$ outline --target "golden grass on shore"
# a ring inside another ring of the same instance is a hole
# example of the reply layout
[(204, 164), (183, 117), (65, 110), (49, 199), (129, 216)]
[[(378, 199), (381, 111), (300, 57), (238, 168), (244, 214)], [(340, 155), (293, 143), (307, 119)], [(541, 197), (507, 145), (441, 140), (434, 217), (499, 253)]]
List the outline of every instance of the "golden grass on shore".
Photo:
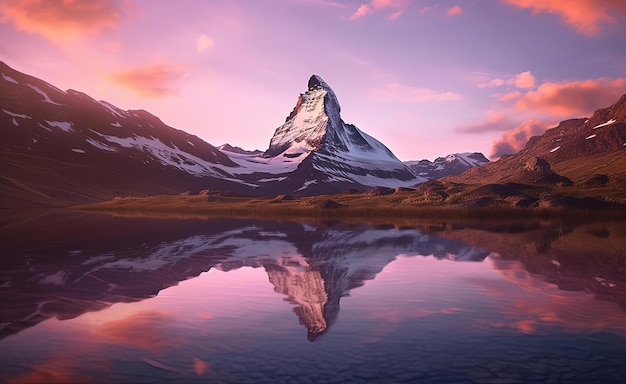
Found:
[(406, 218), (475, 219), (568, 218), (595, 217), (609, 219), (620, 219), (626, 217), (626, 211), (622, 209), (602, 210), (592, 210), (545, 208), (516, 208), (508, 206), (494, 206), (479, 208), (466, 208), (452, 205), (416, 203), (409, 194), (396, 194), (381, 196), (374, 196), (358, 193), (295, 198), (258, 198), (225, 196), (171, 195), (164, 195), (145, 197), (124, 197), (98, 203), (74, 206), (70, 209), (124, 213), (195, 216), (282, 219), (316, 219), (361, 220), (366, 221), (378, 218)]

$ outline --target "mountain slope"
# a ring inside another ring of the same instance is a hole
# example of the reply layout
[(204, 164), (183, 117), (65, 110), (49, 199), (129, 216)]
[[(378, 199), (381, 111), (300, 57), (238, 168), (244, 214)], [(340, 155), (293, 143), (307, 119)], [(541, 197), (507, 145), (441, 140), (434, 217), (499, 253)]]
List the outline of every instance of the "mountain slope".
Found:
[(63, 91), (43, 81), (16, 71), (0, 61), (0, 156), (3, 165), (0, 180), (2, 186), (3, 206), (58, 205), (112, 198), (117, 195), (169, 194), (205, 188), (242, 189), (241, 183), (228, 173), (228, 169), (240, 167), (216, 148), (194, 136), (166, 125), (156, 117), (144, 111), (125, 111), (105, 102), (97, 101), (83, 93), (72, 90)]
[(262, 156), (250, 156), (228, 153), (232, 158), (246, 170), (255, 169), (254, 173), (247, 172), (247, 176), (242, 172), (239, 176), (251, 183), (256, 183), (265, 190), (278, 192), (288, 190), (297, 195), (309, 195), (339, 192), (348, 188), (354, 188), (364, 190), (377, 186), (397, 187), (404, 186), (414, 186), (426, 180), (420, 177), (415, 177), (408, 167), (398, 160), (388, 148), (374, 138), (366, 134), (353, 125), (344, 123), (340, 115), (340, 106), (334, 91), (318, 75), (313, 75), (308, 82), (308, 90), (299, 96), (296, 106), (287, 118), (284, 124), (277, 128), (270, 142), (269, 147)]
[[(529, 163), (543, 161), (556, 173), (571, 180), (576, 188), (608, 197), (616, 196), (626, 188), (626, 94), (610, 107), (598, 110), (589, 118), (572, 119), (561, 122), (557, 127), (546, 130), (542, 135), (533, 137), (529, 140), (524, 149), (514, 155), (504, 156), (500, 160), (467, 171), (461, 175), (448, 177), (444, 181), (460, 183), (523, 183)], [(601, 185), (592, 191), (591, 186), (596, 178)]]

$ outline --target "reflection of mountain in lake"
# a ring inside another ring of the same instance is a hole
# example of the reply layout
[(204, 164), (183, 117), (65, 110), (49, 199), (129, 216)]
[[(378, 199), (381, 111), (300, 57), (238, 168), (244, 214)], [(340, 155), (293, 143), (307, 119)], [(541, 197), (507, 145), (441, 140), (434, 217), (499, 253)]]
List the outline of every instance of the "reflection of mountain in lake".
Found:
[(452, 226), (444, 226), (434, 231), (425, 231), (453, 240), (461, 241), (471, 246), (480, 246), (499, 255), (491, 258), (493, 268), (506, 278), (512, 278), (518, 275), (515, 271), (520, 261), (525, 270), (532, 274), (541, 275), (546, 282), (558, 286), (561, 290), (590, 292), (600, 298), (618, 302), (622, 307), (626, 308), (626, 224), (620, 221), (575, 223), (558, 221), (533, 220), (495, 224), (487, 223), (478, 226), (476, 222), (456, 223)]
[(159, 291), (213, 268), (227, 271), (245, 267), (264, 268), (275, 291), (294, 304), (294, 311), (312, 341), (325, 333), (338, 317), (341, 298), (374, 278), (400, 254), (433, 256), (441, 259), (481, 261), (494, 251), (499, 256), (491, 258), (494, 269), (517, 276), (504, 261), (518, 259), (529, 272), (543, 275), (547, 282), (568, 290), (586, 290), (626, 305), (626, 266), (622, 252), (626, 247), (626, 230), (619, 223), (575, 225), (553, 222), (537, 221), (508, 224), (446, 223), (411, 229), (340, 224), (317, 226), (300, 223), (267, 222), (255, 220), (190, 220), (134, 219), (74, 213), (56, 213), (27, 220), (4, 220), (0, 228), (1, 259), (0, 266), (0, 339), (50, 318), (69, 319), (90, 311), (101, 310), (115, 303), (138, 301), (155, 296)]
[(296, 305), (294, 310), (312, 340), (325, 332), (338, 316), (340, 298), (372, 279), (399, 254), (432, 255), (441, 258), (468, 260), (483, 260), (489, 252), (467, 246), (462, 242), (424, 234), (418, 230), (374, 229), (365, 225), (354, 226), (340, 225), (321, 227), (298, 223), (282, 223), (244, 220), (221, 220), (217, 221), (128, 219), (96, 215), (56, 213), (19, 224), (3, 225), (0, 231), (4, 257), (0, 271), (0, 301), (4, 304), (0, 314), (0, 338), (35, 325), (48, 318), (70, 319), (88, 311), (100, 310), (118, 302), (132, 302), (155, 296), (160, 290), (213, 268), (227, 271), (245, 266), (264, 267), (276, 292), (286, 295), (288, 300)]

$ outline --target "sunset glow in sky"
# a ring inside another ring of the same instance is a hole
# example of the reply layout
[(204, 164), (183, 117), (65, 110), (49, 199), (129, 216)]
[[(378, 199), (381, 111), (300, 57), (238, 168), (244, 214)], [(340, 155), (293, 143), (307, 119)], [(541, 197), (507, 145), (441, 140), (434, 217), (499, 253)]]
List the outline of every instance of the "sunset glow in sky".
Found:
[(402, 160), (433, 158), (455, 152), (480, 151), (493, 158), (519, 150), (529, 138), (567, 118), (588, 116), (596, 109), (609, 106), (626, 92), (626, 0), (611, 0), (189, 0), (181, 2), (155, 0), (0, 0), (0, 59), (17, 70), (39, 77), (62, 89), (75, 89), (125, 109), (144, 109), (161, 118), (166, 124), (196, 135), (216, 146), (227, 142), (248, 149), (266, 149), (276, 128), (284, 122), (313, 73), (320, 75), (333, 88), (341, 103), (343, 119), (383, 142)]

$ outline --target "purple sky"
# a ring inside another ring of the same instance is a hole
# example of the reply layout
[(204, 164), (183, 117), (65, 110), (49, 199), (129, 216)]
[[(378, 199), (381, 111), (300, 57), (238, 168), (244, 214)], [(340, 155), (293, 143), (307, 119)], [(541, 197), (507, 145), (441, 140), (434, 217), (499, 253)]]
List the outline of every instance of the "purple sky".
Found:
[(455, 152), (480, 151), (489, 157), (519, 150), (528, 138), (567, 118), (589, 116), (595, 109), (611, 105), (626, 91), (626, 0), (465, 0), (450, 1), (410, 0), (188, 0), (181, 2), (161, 0), (0, 0), (0, 59), (16, 69), (41, 78), (61, 88), (78, 90), (126, 109), (145, 109), (161, 118), (165, 123), (196, 135), (217, 146), (226, 142), (249, 149), (266, 149), (274, 130), (283, 123), (313, 73), (322, 76), (335, 91), (341, 104), (343, 118), (384, 143), (402, 160), (433, 158)]

